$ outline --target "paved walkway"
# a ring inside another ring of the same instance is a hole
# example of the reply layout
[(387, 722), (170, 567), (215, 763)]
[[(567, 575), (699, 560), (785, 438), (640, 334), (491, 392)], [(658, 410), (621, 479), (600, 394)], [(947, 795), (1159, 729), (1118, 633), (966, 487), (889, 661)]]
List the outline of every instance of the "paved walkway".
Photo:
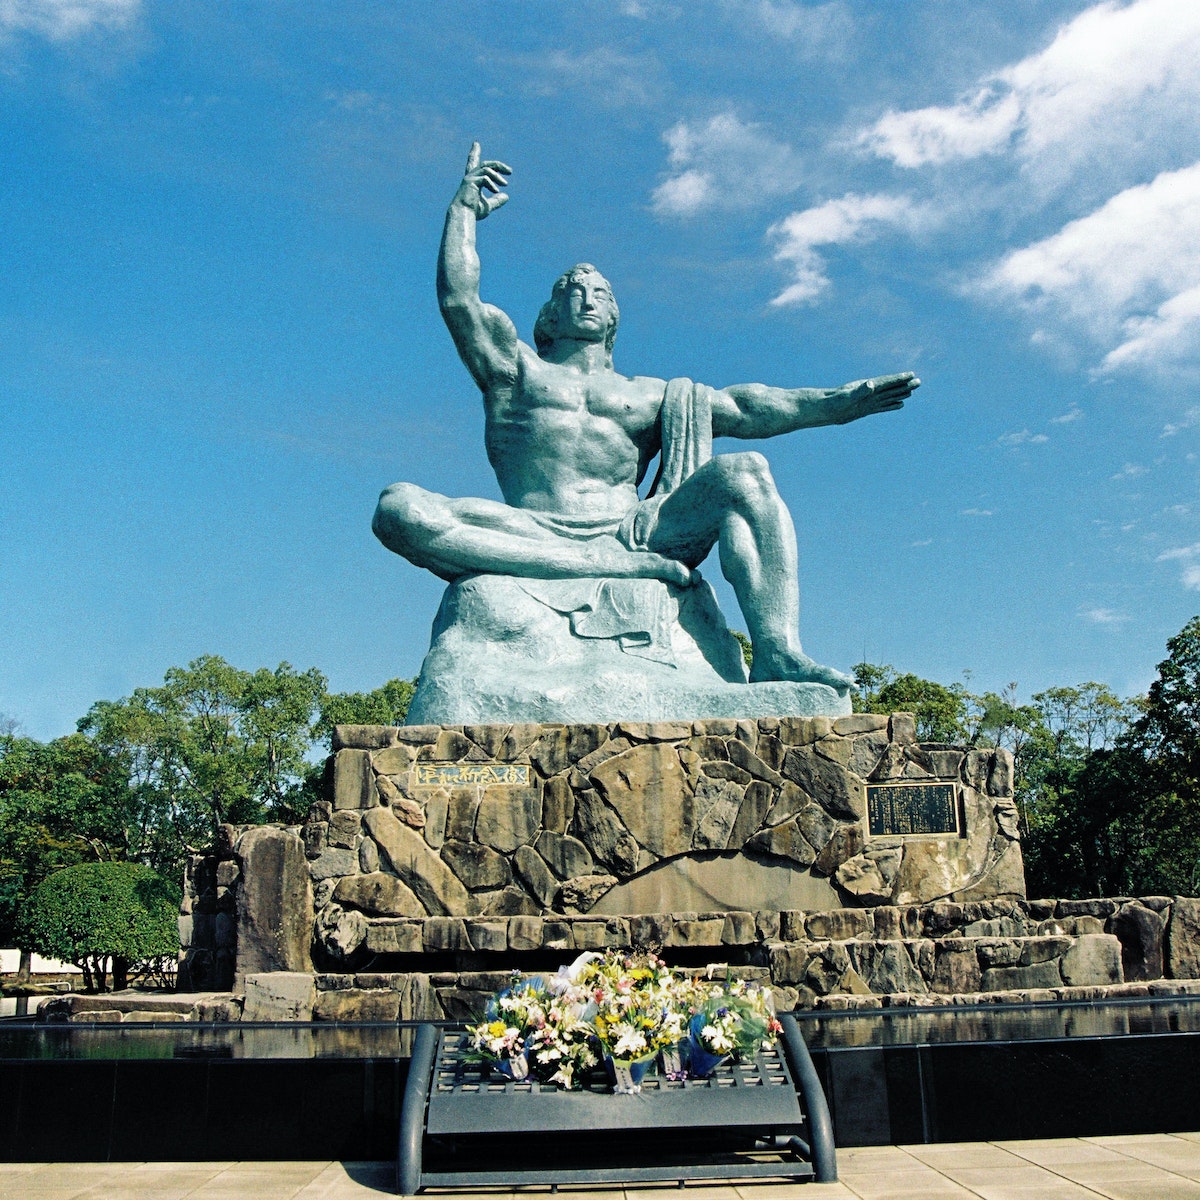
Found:
[[(1145, 1200), (1200, 1200), (1200, 1133), (847, 1149), (838, 1151), (840, 1182), (833, 1184), (696, 1185), (687, 1189), (695, 1200), (819, 1200), (828, 1196), (862, 1200)], [(392, 1191), (393, 1167), (390, 1163), (291, 1162), (271, 1163), (215, 1163), (45, 1164), (0, 1164), (0, 1200), (276, 1200), (364, 1200)], [(613, 1188), (602, 1192), (564, 1189), (560, 1194), (572, 1200), (669, 1200), (675, 1188)], [(548, 1195), (546, 1188), (486, 1193), (491, 1196)]]

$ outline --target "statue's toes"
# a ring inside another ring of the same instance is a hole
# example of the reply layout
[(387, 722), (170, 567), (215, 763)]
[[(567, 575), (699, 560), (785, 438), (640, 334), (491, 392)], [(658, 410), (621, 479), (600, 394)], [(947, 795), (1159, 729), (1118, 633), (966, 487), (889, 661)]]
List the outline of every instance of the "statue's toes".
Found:
[(854, 677), (830, 667), (822, 666), (814, 663), (813, 668), (808, 677), (810, 681), (824, 684), (842, 693), (848, 693), (850, 689), (855, 687)]

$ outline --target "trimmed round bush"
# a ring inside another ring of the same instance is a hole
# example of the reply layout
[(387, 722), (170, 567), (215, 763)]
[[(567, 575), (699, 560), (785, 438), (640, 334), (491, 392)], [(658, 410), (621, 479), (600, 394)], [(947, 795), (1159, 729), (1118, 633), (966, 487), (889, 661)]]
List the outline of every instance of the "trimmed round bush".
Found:
[(29, 946), (39, 954), (74, 963), (83, 970), (87, 989), (104, 991), (110, 963), (114, 988), (124, 987), (130, 966), (177, 953), (179, 893), (165, 880), (143, 865), (124, 862), (95, 862), (64, 868), (45, 878), (32, 895), (26, 917)]

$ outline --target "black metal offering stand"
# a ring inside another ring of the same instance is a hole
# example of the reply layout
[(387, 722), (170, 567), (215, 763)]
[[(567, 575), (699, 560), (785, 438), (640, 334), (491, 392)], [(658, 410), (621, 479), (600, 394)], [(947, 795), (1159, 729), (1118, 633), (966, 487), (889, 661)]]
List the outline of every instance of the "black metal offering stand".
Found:
[(704, 1081), (647, 1075), (638, 1094), (614, 1095), (601, 1071), (585, 1079), (583, 1090), (569, 1091), (531, 1079), (512, 1081), (463, 1056), (460, 1030), (425, 1024), (418, 1029), (402, 1110), (397, 1163), (397, 1191), (408, 1196), (428, 1187), (473, 1187), (499, 1185), (616, 1183), (761, 1178), (830, 1182), (838, 1178), (829, 1109), (805, 1042), (793, 1017), (784, 1014), (779, 1042), (750, 1061), (726, 1063)]

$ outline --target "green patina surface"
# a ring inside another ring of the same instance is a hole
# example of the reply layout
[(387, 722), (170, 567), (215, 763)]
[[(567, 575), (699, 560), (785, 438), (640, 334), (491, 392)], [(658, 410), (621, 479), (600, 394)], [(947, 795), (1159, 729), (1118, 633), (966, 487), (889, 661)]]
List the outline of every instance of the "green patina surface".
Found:
[[(782, 388), (753, 383), (715, 388), (685, 380), (623, 375), (614, 370), (612, 351), (620, 313), (610, 283), (590, 264), (578, 264), (558, 279), (534, 326), (534, 348), (521, 341), (509, 316), (480, 298), (476, 225), (505, 203), (509, 167), (498, 160), (483, 160), (476, 143), (447, 214), (438, 265), (438, 301), (458, 352), (484, 396), (486, 446), (504, 501), (443, 497), (408, 483), (393, 484), (381, 496), (372, 527), (386, 547), (451, 582), (409, 718), (428, 722), (619, 719), (626, 693), (649, 693), (638, 715), (648, 720), (704, 715), (744, 716), (782, 702), (779, 713), (847, 712), (851, 676), (809, 658), (799, 643), (798, 541), (763, 455), (747, 451), (712, 456), (713, 438), (760, 439), (897, 409), (920, 382), (909, 372), (827, 388)], [(731, 636), (719, 614), (690, 630), (678, 611), (699, 578), (695, 570), (718, 545), (722, 570), (736, 596), (755, 651), (749, 676), (727, 669)], [(751, 701), (745, 684), (803, 684), (816, 692)], [(458, 585), (487, 577), (514, 583), (480, 596), (463, 597)], [(520, 697), (513, 661), (550, 672)], [(622, 655), (610, 672), (581, 643), (608, 643)], [(654, 668), (679, 669), (679, 656), (695, 658), (694, 669), (663, 680)], [(492, 676), (483, 701), (471, 686), (478, 672)]]

